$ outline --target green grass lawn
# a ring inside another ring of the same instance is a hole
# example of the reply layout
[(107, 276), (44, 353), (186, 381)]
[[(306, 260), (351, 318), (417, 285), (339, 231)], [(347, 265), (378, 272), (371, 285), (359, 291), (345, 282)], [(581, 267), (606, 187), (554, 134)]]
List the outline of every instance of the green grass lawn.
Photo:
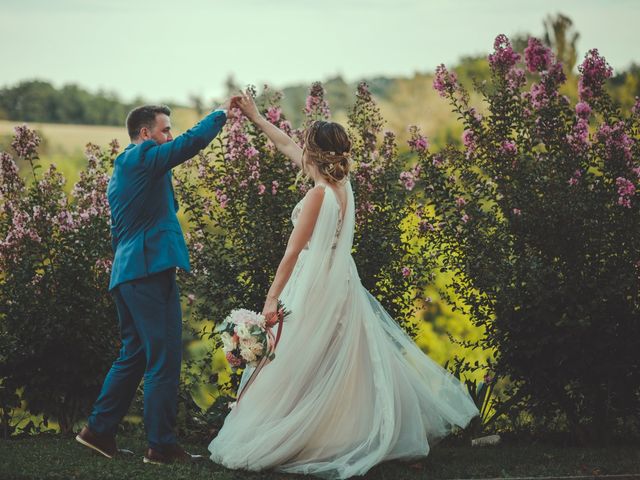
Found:
[[(640, 448), (631, 446), (599, 448), (560, 447), (552, 445), (506, 445), (478, 448), (440, 445), (435, 447), (426, 459), (412, 463), (390, 462), (375, 467), (363, 478), (381, 480), (407, 480), (428, 479), (554, 476), (592, 476), (612, 474), (637, 474), (640, 478)], [(315, 478), (270, 472), (254, 473), (227, 470), (207, 460), (191, 465), (160, 466), (143, 464), (142, 460), (145, 444), (143, 438), (137, 437), (119, 438), (119, 446), (129, 448), (136, 453), (132, 456), (109, 460), (94, 453), (67, 437), (49, 435), (8, 440), (0, 440), (0, 479), (156, 479), (187, 480), (286, 479)], [(206, 445), (185, 445), (193, 453), (207, 454)]]

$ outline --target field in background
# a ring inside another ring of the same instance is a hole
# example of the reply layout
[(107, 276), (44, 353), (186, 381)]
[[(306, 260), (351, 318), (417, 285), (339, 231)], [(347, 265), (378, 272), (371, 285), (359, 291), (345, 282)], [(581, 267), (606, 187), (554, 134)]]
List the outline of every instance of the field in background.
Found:
[[(27, 124), (32, 128), (36, 129), (43, 139), (43, 143), (40, 149), (42, 167), (46, 168), (53, 162), (64, 175), (67, 180), (67, 189), (70, 190), (72, 186), (78, 179), (79, 172), (86, 164), (84, 153), (86, 144), (90, 142), (106, 148), (113, 139), (117, 139), (122, 149), (130, 143), (123, 119), (123, 127), (65, 124), (41, 123), (35, 122)], [(199, 120), (194, 109), (178, 108), (173, 110), (172, 117), (173, 135), (181, 133), (189, 128)], [(0, 120), (0, 151), (11, 151), (10, 145), (15, 126), (25, 122)], [(21, 170), (25, 167), (20, 164)]]
[[(377, 99), (383, 118), (387, 121), (382, 129), (393, 131), (397, 135), (399, 148), (406, 148), (409, 125), (419, 125), (430, 139), (432, 144), (440, 145), (453, 138), (459, 138), (462, 130), (446, 101), (438, 96), (432, 87), (432, 76), (416, 74), (413, 78), (397, 79), (384, 91), (384, 95)], [(77, 165), (78, 159), (82, 159), (85, 145), (90, 142), (106, 147), (113, 138), (117, 139), (123, 148), (129, 141), (123, 118), (122, 127), (67, 124), (39, 123), (30, 123), (31, 127), (37, 129), (46, 140), (40, 150), (44, 164), (54, 161), (58, 164), (71, 161), (73, 165)], [(355, 90), (347, 84), (336, 86), (330, 81), (327, 85), (328, 95), (333, 114), (332, 119), (343, 124), (347, 123), (348, 111), (355, 100)], [(282, 109), (292, 121), (294, 127), (298, 127), (301, 120), (308, 85), (283, 89)], [(195, 108), (178, 107), (173, 109), (171, 116), (174, 134), (182, 133), (196, 123), (200, 118)], [(15, 125), (22, 124), (20, 121), (0, 120), (0, 150), (8, 148)], [(343, 97), (330, 93), (338, 88), (345, 91)], [(477, 99), (472, 95), (472, 104)], [(482, 112), (482, 105), (477, 105)]]
[[(122, 118), (122, 127), (66, 124), (40, 123), (29, 123), (30, 127), (40, 132), (45, 138), (44, 152), (46, 156), (51, 155), (73, 155), (82, 154), (86, 143), (91, 142), (105, 147), (114, 138), (119, 141), (121, 146), (126, 146), (129, 142), (125, 126), (125, 119)], [(180, 133), (187, 129), (197, 121), (197, 114), (193, 109), (182, 108), (173, 110), (172, 117), (173, 132)], [(25, 122), (6, 120), (0, 120), (0, 135), (3, 139), (14, 134), (14, 127)], [(5, 146), (6, 139), (2, 145)]]

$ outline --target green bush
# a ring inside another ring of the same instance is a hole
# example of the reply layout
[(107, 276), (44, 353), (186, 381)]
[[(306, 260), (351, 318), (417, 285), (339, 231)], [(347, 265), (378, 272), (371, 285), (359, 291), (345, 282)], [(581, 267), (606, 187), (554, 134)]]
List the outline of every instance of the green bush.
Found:
[[(496, 350), (493, 368), (498, 377), (513, 381), (510, 398), (531, 415), (533, 428), (569, 430), (579, 441), (606, 441), (613, 433), (639, 433), (640, 403), (640, 277), (640, 225), (639, 204), (635, 193), (640, 175), (638, 103), (629, 117), (614, 106), (603, 86), (612, 71), (596, 50), (590, 50), (580, 68), (580, 103), (574, 107), (557, 91), (566, 79), (562, 67), (539, 41), (531, 38), (524, 54), (527, 72), (517, 66), (521, 56), (513, 50), (506, 36), (497, 37), (489, 62), (492, 72), (492, 82), (475, 85), (489, 108), (485, 118), (469, 105), (469, 94), (458, 82), (455, 74), (441, 65), (437, 70), (433, 86), (448, 100), (465, 126), (461, 147), (452, 143), (439, 153), (419, 152), (426, 203), (419, 212), (424, 222), (423, 232), (433, 250), (443, 258), (443, 269), (455, 273), (445, 295), (487, 332), (481, 341), (471, 347)], [(527, 90), (527, 75), (532, 81)]]
[(91, 144), (87, 148), (88, 166), (82, 173), (69, 201), (63, 190), (64, 180), (53, 164), (43, 175), (39, 175), (36, 162), (39, 137), (26, 127), (16, 127), (17, 132), (13, 145), (18, 155), (31, 165), (31, 181), (27, 186), (18, 174), (18, 169), (11, 155), (1, 152), (0, 189), (2, 202), (0, 206), (0, 264), (2, 268), (0, 279), (0, 383), (6, 395), (0, 395), (3, 401), (2, 410), (8, 413), (17, 406), (15, 394), (19, 390), (29, 412), (56, 420), (64, 433), (70, 431), (77, 420), (86, 415), (99, 390), (102, 379), (117, 351), (118, 333), (114, 306), (107, 292), (112, 253), (110, 244), (109, 213), (106, 197), (107, 174), (117, 147), (107, 154)]

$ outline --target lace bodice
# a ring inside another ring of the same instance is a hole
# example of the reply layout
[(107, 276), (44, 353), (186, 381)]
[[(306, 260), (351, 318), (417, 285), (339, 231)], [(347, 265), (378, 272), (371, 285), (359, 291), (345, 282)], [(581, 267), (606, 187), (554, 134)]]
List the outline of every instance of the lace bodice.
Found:
[(291, 220), (294, 226), (294, 228), (297, 223), (297, 221), (302, 209), (304, 198), (302, 198), (295, 206), (291, 214)]

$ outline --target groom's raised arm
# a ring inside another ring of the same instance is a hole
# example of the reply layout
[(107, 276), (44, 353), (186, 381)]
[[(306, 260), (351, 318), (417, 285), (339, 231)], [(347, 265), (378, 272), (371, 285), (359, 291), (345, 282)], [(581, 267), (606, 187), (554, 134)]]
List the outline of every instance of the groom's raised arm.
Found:
[(158, 146), (152, 139), (142, 143), (143, 152), (143, 161), (148, 170), (154, 175), (162, 175), (171, 169), (193, 157), (210, 143), (221, 130), (226, 121), (226, 111), (222, 109), (217, 109), (205, 117), (196, 125), (171, 141)]

